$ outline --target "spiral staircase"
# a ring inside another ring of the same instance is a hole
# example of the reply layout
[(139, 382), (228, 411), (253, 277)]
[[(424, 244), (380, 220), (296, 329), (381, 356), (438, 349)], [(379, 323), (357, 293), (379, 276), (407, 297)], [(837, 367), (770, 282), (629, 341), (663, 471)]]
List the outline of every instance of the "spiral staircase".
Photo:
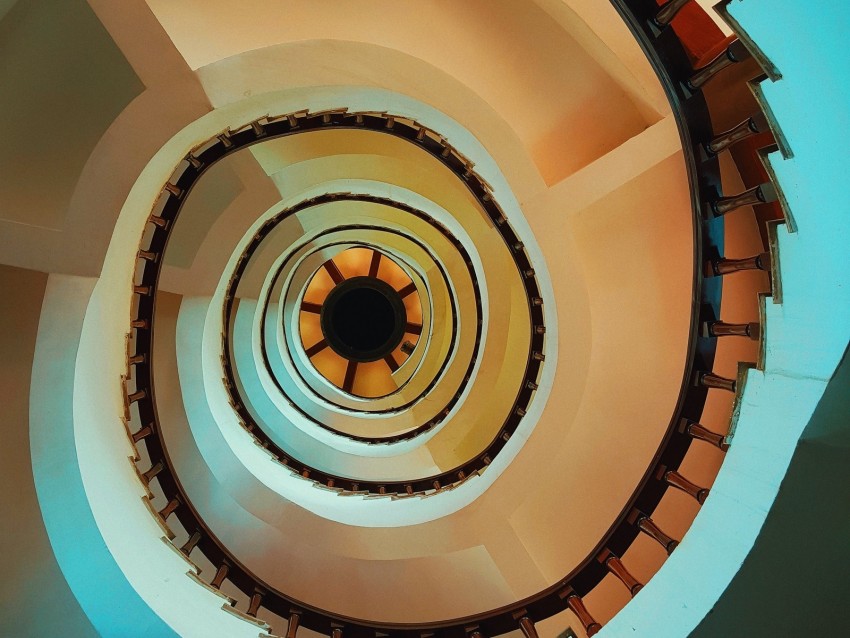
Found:
[(850, 241), (840, 165), (850, 134), (841, 43), (850, 21), (838, 1), (818, 5), (725, 0), (714, 8), (695, 0), (531, 0), (504, 2), (243, 3), (146, 0), (13, 0), (0, 3), (3, 134), (0, 230), (2, 312), (6, 560), (0, 634), (12, 636), (212, 636), (486, 638), (493, 636), (772, 636), (784, 631), (841, 636), (850, 626), (842, 599), (850, 516), (846, 500)]

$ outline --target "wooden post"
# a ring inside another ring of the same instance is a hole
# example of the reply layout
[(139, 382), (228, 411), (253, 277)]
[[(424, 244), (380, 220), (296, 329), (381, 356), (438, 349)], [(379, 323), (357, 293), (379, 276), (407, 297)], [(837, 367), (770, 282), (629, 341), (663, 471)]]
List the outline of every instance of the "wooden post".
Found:
[(200, 531), (195, 531), (182, 547), (180, 549), (181, 553), (182, 553), (188, 557), (201, 539), (201, 535)]
[(695, 72), (687, 82), (688, 87), (695, 91), (701, 87), (723, 69), (740, 62), (750, 57), (749, 52), (740, 40), (736, 40), (728, 46), (724, 52), (719, 55), (706, 65), (696, 70)]
[(664, 547), (668, 554), (671, 554), (678, 545), (678, 542), (667, 535), (647, 516), (643, 516), (638, 521), (637, 525), (640, 530), (648, 535)]
[(700, 487), (685, 478), (676, 471), (666, 471), (663, 476), (666, 483), (692, 496), (699, 504), (703, 504), (709, 493), (709, 489)]
[(296, 638), (296, 634), (299, 626), (300, 620), (300, 614), (296, 612), (291, 612), (289, 617), (288, 626), (285, 638)]
[(222, 563), (218, 568), (214, 577), (209, 586), (219, 590), (228, 573), (229, 567), (226, 563)]
[(574, 593), (567, 598), (567, 604), (571, 611), (576, 615), (583, 626), (588, 636), (594, 636), (601, 628), (601, 624), (595, 621), (586, 608), (581, 598)]
[(711, 141), (706, 144), (706, 148), (710, 154), (718, 154), (735, 143), (759, 133), (768, 130), (768, 126), (766, 118), (762, 112), (758, 113), (745, 120), (734, 127), (715, 136)]
[(663, 27), (669, 25), (670, 23), (678, 13), (690, 0), (670, 0), (661, 7), (653, 20), (657, 26)]

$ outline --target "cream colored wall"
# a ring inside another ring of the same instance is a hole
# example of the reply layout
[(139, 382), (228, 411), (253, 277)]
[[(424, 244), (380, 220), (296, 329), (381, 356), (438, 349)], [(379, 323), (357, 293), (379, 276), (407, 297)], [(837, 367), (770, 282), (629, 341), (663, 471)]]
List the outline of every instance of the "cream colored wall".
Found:
[(0, 298), (4, 299), (0, 316), (0, 403), (3, 407), (2, 431), (3, 443), (0, 447), (0, 465), (4, 486), (0, 494), (5, 576), (0, 583), (0, 634), (7, 636), (59, 635), (68, 634), (85, 638), (97, 635), (68, 586), (56, 560), (44, 526), (33, 480), (30, 446), (29, 417), (30, 377), (43, 297), (47, 280), (47, 274), (0, 265)]
[[(554, 183), (643, 129), (647, 122), (631, 101), (598, 63), (555, 20), (532, 4), (507, 1), (458, 3), (442, 1), (403, 3), (381, 0), (371, 3), (368, 11), (355, 4), (335, 4), (332, 11), (320, 4), (301, 0), (277, 6), (264, 3), (197, 2), (187, 1), (178, 3), (153, 1), (149, 3), (192, 69), (199, 69), (250, 51), (291, 43), (312, 43), (313, 55), (318, 61), (350, 44), (371, 44), (348, 62), (358, 67), (357, 84), (383, 83), (392, 78), (402, 78), (405, 83), (428, 94), (424, 102), (439, 105), (444, 86), (422, 83), (423, 77), (399, 66), (385, 52), (401, 53), (439, 69), (476, 93), (512, 125), (547, 183)], [(281, 66), (297, 77), (305, 68), (301, 59), (292, 55)], [(373, 16), (385, 16), (394, 23), (391, 30)], [(195, 18), (201, 9), (206, 17), (201, 23)]]

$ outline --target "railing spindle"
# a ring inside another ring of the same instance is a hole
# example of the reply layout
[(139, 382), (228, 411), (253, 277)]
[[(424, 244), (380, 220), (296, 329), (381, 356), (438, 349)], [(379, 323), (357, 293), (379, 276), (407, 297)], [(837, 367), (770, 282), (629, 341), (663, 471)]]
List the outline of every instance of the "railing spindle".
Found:
[(680, 543), (666, 534), (647, 516), (642, 516), (637, 523), (638, 528), (663, 546), (669, 556)]
[(146, 354), (142, 353), (143, 354), (136, 354), (128, 358), (128, 365), (134, 365), (146, 362)]
[(534, 624), (529, 617), (525, 616), (519, 619), (519, 628), (525, 638), (539, 638), (539, 637)]
[(703, 504), (709, 493), (709, 489), (700, 487), (685, 478), (676, 471), (666, 471), (663, 475), (664, 481), (671, 486), (676, 488), (692, 496), (699, 504)]
[(214, 589), (220, 589), (229, 571), (229, 567), (227, 563), (222, 563), (218, 568), (210, 584)]
[(146, 261), (153, 262), (157, 262), (159, 255), (153, 252), (139, 249), (137, 253), (137, 257)]
[(620, 559), (609, 550), (606, 550), (598, 556), (598, 560), (603, 563), (608, 570), (624, 584), (629, 591), (632, 597), (638, 593), (642, 589), (643, 585), (628, 571)]
[(174, 184), (167, 182), (164, 187), (164, 190), (168, 192), (168, 193), (176, 198), (181, 198), (183, 194), (183, 190)]
[(760, 324), (757, 322), (752, 322), (740, 324), (734, 324), (721, 321), (706, 322), (703, 329), (704, 336), (712, 337), (735, 336), (739, 336), (746, 337), (757, 342), (760, 337)]
[(670, 0), (661, 7), (653, 20), (657, 26), (662, 27), (669, 25), (678, 13), (690, 0)]
[(148, 424), (148, 425), (141, 428), (135, 433), (131, 436), (134, 443), (137, 443), (141, 440), (150, 435), (153, 431), (153, 423)]
[(728, 46), (724, 52), (719, 55), (706, 65), (696, 70), (695, 72), (687, 82), (689, 88), (697, 90), (723, 69), (740, 62), (750, 57), (749, 52), (740, 40), (736, 40)]
[(746, 205), (756, 205), (776, 201), (777, 197), (776, 191), (772, 184), (767, 182), (747, 190), (737, 195), (721, 198), (710, 203), (711, 210), (717, 217), (726, 214)]
[(159, 516), (165, 522), (171, 514), (175, 511), (180, 504), (180, 501), (176, 498), (172, 498), (168, 503), (163, 509), (158, 512)]
[(288, 621), (288, 625), (286, 634), (284, 638), (296, 638), (296, 636), (300, 621), (300, 614), (296, 612), (291, 612)]
[(251, 121), (251, 128), (257, 138), (262, 137), (266, 135), (266, 131), (263, 125), (257, 120)]
[(201, 532), (196, 530), (186, 542), (183, 546), (180, 547), (180, 552), (188, 557), (201, 539)]
[(732, 145), (737, 142), (762, 132), (768, 130), (768, 126), (767, 119), (761, 111), (730, 129), (719, 134), (706, 144), (707, 151), (711, 154), (718, 154)]
[(700, 385), (707, 388), (720, 389), (726, 390), (734, 393), (736, 390), (736, 380), (717, 375), (712, 372), (701, 372), (698, 376)]
[(685, 432), (695, 439), (706, 442), (714, 446), (723, 451), (727, 450), (729, 446), (725, 441), (725, 437), (706, 428), (701, 424), (693, 422), (686, 422)]
[(230, 131), (225, 131), (215, 137), (221, 142), (225, 149), (229, 149), (234, 146), (233, 142), (231, 138)]
[(141, 475), (147, 483), (150, 483), (152, 479), (156, 477), (164, 468), (163, 461), (159, 461), (148, 470)]
[(578, 618), (582, 624), (586, 632), (589, 637), (595, 635), (601, 628), (601, 624), (596, 621), (588, 611), (580, 597), (573, 593), (566, 600), (568, 606)]
[(128, 395), (128, 399), (129, 403), (133, 403), (139, 401), (147, 396), (147, 390), (142, 389)]
[(739, 259), (731, 259), (723, 258), (709, 261), (710, 271), (707, 275), (721, 276), (747, 270), (760, 270), (767, 271), (770, 267), (770, 254), (766, 252), (755, 256)]
[(258, 611), (261, 605), (263, 598), (263, 594), (259, 590), (255, 590), (250, 600), (248, 608), (246, 612), (247, 616), (256, 617)]
[(203, 164), (197, 157), (190, 153), (185, 158), (194, 169), (198, 170), (202, 168)]

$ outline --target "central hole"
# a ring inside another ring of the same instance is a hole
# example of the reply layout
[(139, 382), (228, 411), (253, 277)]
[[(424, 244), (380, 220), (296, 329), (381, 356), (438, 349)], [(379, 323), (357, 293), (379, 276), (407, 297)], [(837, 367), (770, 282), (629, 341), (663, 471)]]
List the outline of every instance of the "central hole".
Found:
[(396, 326), (396, 319), (392, 304), (386, 296), (379, 291), (368, 287), (362, 287), (345, 292), (338, 300), (333, 309), (330, 322), (334, 332), (342, 343), (352, 350), (365, 353), (381, 349), (393, 336)]

